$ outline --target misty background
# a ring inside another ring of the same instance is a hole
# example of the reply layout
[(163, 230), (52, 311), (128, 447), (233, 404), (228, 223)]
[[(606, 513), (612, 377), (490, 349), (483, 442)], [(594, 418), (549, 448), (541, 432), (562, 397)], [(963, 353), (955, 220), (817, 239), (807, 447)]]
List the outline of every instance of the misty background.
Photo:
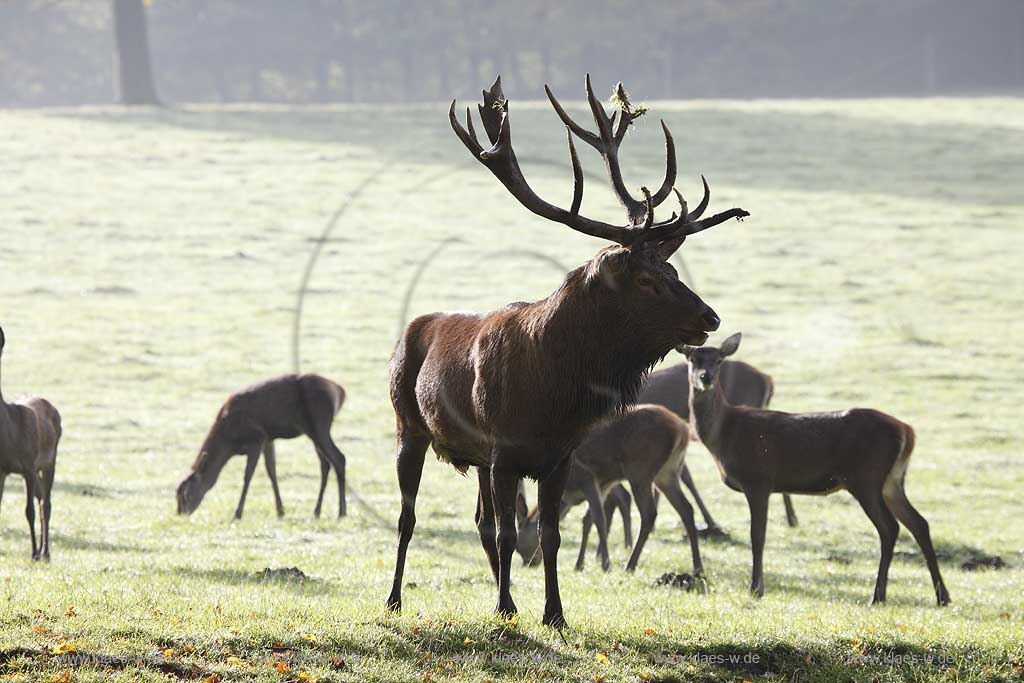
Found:
[[(725, 98), (1016, 93), (1024, 91), (1024, 3), (1019, 0), (734, 0), (566, 1), (522, 0), (510, 4), (484, 0), (295, 0), (5, 0), (0, 3), (0, 107), (98, 104), (127, 100), (118, 81), (118, 62), (145, 79), (147, 51), (151, 58), (154, 95), (162, 102), (273, 102), (282, 103), (435, 101), (470, 96), (499, 72), (509, 96), (537, 98), (544, 81), (564, 92), (577, 92), (582, 73), (591, 72), (599, 84), (622, 80), (645, 98)], [(119, 42), (114, 9), (123, 14)]]

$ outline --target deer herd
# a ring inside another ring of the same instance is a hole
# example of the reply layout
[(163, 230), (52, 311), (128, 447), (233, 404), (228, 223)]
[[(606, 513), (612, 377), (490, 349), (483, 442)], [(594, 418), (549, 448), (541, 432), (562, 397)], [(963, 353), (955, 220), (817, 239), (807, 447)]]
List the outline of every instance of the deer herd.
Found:
[[(880, 557), (872, 603), (885, 601), (888, 570), (901, 523), (908, 528), (923, 552), (939, 606), (949, 602), (926, 521), (908, 501), (903, 485), (916, 438), (912, 427), (880, 411), (857, 408), (840, 412), (792, 414), (767, 409), (775, 388), (771, 377), (731, 357), (739, 348), (740, 334), (729, 336), (719, 347), (702, 346), (721, 323), (715, 311), (681, 281), (668, 259), (689, 236), (748, 213), (738, 207), (704, 218), (711, 194), (705, 179), (702, 198), (693, 211), (675, 188), (676, 156), (673, 137), (663, 121), (667, 171), (659, 190), (636, 197), (625, 187), (618, 154), (629, 127), (646, 111), (631, 104), (620, 83), (615, 90), (616, 110), (610, 117), (586, 78), (586, 95), (597, 129), (588, 130), (571, 118), (549, 89), (544, 89), (565, 130), (575, 187), (568, 210), (542, 199), (527, 182), (513, 149), (508, 104), (497, 79), (477, 109), (488, 142), (481, 143), (468, 108), (464, 127), (456, 116), (454, 100), (449, 111), (450, 126), (467, 149), (530, 213), (611, 243), (570, 274), (552, 294), (534, 303), (514, 303), (488, 314), (434, 313), (413, 319), (398, 342), (390, 363), (390, 395), (397, 422), (397, 474), (400, 493), (397, 556), (387, 609), (400, 611), (407, 554), (417, 521), (416, 504), (427, 449), (463, 474), (475, 467), (479, 487), (475, 524), (498, 591), (496, 613), (510, 615), (517, 610), (511, 591), (512, 559), (518, 551), (525, 565), (543, 564), (545, 591), (543, 623), (560, 628), (565, 622), (558, 580), (559, 521), (577, 504), (586, 503), (576, 569), (583, 569), (591, 528), (597, 531), (597, 556), (604, 571), (610, 570), (609, 523), (618, 510), (630, 552), (625, 569), (634, 572), (653, 527), (662, 495), (679, 516), (687, 536), (695, 575), (704, 574), (699, 537), (723, 533), (698, 493), (685, 461), (688, 444), (697, 438), (710, 453), (725, 485), (747, 497), (753, 565), (749, 590), (758, 598), (764, 594), (763, 556), (769, 495), (782, 493), (789, 525), (798, 524), (789, 495), (826, 495), (844, 488), (856, 499), (879, 533)], [(338, 481), (339, 517), (346, 514), (345, 457), (330, 436), (332, 423), (345, 402), (345, 389), (318, 375), (284, 375), (234, 393), (221, 407), (186, 478), (177, 488), (177, 512), (194, 513), (232, 455), (246, 456), (241, 496), (234, 517), (241, 518), (250, 482), (262, 453), (279, 517), (285, 513), (277, 483), (274, 441), (306, 435), (313, 442), (322, 472), (314, 515), (320, 515), (331, 470)], [(51, 498), (61, 423), (59, 412), (42, 397), (7, 403), (0, 390), (0, 496), (8, 473), (24, 477), (33, 559), (49, 559)], [(581, 140), (600, 153), (626, 220), (619, 225), (582, 216), (583, 174), (573, 139)], [(687, 362), (648, 374), (673, 349), (685, 355)], [(531, 510), (526, 501), (523, 479), (538, 481), (537, 505)], [(673, 196), (678, 206), (668, 219), (655, 221), (655, 209)], [(699, 531), (683, 485), (691, 492), (706, 525)], [(641, 523), (634, 543), (629, 512), (635, 503)], [(39, 501), (40, 535), (36, 539), (35, 502)], [(0, 359), (6, 340), (0, 329)]]

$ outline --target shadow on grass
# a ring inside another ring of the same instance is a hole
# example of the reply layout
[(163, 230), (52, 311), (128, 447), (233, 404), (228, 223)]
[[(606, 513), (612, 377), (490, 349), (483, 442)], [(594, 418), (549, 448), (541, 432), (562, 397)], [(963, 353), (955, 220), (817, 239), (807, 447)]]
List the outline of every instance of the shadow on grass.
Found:
[[(110, 542), (103, 540), (89, 539), (53, 532), (51, 532), (51, 553), (55, 556), (63, 550), (72, 550), (117, 553), (152, 553), (152, 550), (139, 545)], [(26, 529), (14, 528), (3, 529), (0, 535), (6, 541), (11, 539), (15, 542), (24, 541), (27, 547), (28, 541), (27, 523)]]

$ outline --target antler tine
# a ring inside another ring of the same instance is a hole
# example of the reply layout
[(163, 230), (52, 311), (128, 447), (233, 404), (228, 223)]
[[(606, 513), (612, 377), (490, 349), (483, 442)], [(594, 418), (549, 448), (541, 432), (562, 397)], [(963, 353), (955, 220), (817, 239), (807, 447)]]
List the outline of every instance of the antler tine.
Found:
[(686, 234), (691, 235), (715, 226), (734, 218), (741, 219), (749, 216), (751, 213), (739, 208), (734, 208), (699, 221), (687, 224)]
[(579, 215), (583, 190), (583, 177), (582, 168), (572, 140), (572, 127), (567, 133), (574, 180), (573, 200), (570, 211), (555, 206), (540, 198), (529, 185), (523, 175), (512, 145), (507, 102), (500, 91), (500, 81), (496, 81), (490, 90), (484, 92), (484, 105), (480, 110), (483, 121), (493, 145), (489, 150), (482, 149), (474, 134), (462, 127), (455, 116), (453, 102), (449, 112), (450, 123), (456, 134), (477, 160), (484, 164), (492, 173), (523, 206), (533, 213), (549, 220), (561, 223), (577, 231), (628, 246), (642, 237), (641, 232), (632, 228), (636, 225), (618, 226), (590, 219)]
[(703, 173), (701, 176), (704, 192), (703, 198), (694, 211), (688, 214), (684, 211), (683, 213), (686, 214), (686, 218), (687, 222), (692, 222), (698, 220), (708, 206), (710, 198), (710, 193), (709, 186)]
[(467, 108), (467, 119), (469, 128), (469, 132), (460, 124), (455, 114), (456, 100), (453, 99), (449, 112), (449, 119), (451, 127), (458, 137), (474, 156), (478, 156), (484, 151), (477, 139), (473, 126), (469, 108)]
[(651, 194), (647, 187), (643, 186), (641, 190), (645, 197), (646, 210), (646, 214), (644, 226), (643, 226), (645, 230), (652, 227), (654, 220), (654, 206)]
[(566, 132), (574, 179), (573, 189), (574, 191), (573, 201), (570, 210), (571, 216), (578, 216), (582, 201), (584, 180), (582, 169), (574, 144), (571, 130), (567, 127)]
[(603, 144), (600, 137), (586, 130), (572, 119), (554, 96), (548, 85), (545, 84), (544, 88), (550, 102), (561, 121), (576, 135), (581, 139), (596, 149), (601, 150)]
[(603, 106), (594, 93), (593, 90), (589, 73), (585, 77), (585, 88), (589, 105), (598, 128), (600, 137), (605, 147), (605, 152), (610, 151), (612, 144), (617, 148), (612, 131), (611, 123), (612, 119), (609, 118)]
[(666, 170), (662, 185), (654, 196), (655, 207), (659, 205), (667, 198), (674, 188), (677, 172), (677, 160), (674, 140), (668, 128), (663, 119), (660, 122), (664, 134), (666, 147)]

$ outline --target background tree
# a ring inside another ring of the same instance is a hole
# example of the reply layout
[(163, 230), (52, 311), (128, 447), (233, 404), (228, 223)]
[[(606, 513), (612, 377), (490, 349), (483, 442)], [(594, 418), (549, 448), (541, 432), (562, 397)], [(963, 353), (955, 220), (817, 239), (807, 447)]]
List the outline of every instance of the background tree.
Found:
[(121, 103), (127, 105), (160, 105), (153, 79), (145, 9), (142, 0), (113, 0), (112, 8), (118, 78), (118, 98)]

